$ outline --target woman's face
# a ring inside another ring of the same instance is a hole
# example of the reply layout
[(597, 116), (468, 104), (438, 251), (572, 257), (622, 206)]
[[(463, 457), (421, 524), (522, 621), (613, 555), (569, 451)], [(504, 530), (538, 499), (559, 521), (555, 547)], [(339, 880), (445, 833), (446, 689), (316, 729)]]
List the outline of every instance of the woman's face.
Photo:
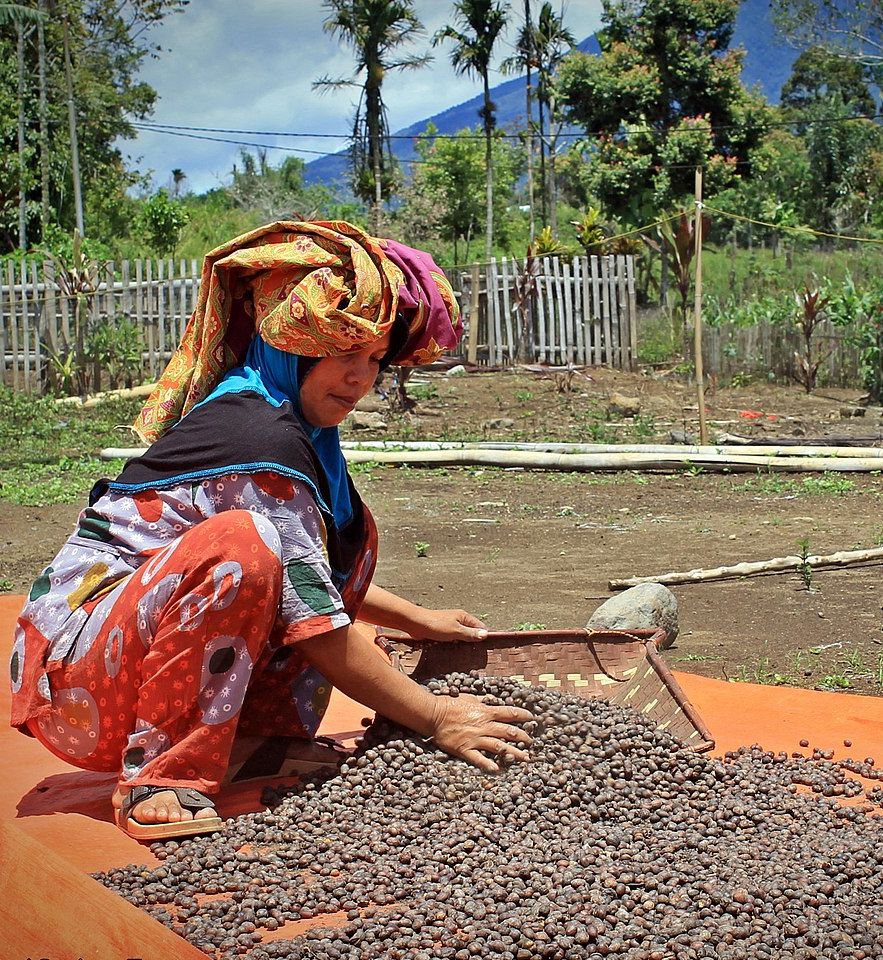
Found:
[(301, 413), (307, 422), (317, 428), (337, 426), (365, 395), (371, 390), (379, 372), (380, 364), (390, 345), (390, 333), (384, 338), (359, 351), (336, 357), (327, 357), (320, 360), (310, 369), (299, 390)]

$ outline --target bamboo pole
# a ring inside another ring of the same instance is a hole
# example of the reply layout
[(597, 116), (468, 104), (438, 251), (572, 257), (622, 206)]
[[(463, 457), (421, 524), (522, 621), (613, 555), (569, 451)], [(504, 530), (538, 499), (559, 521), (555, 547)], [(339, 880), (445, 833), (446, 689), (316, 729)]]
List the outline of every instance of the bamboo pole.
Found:
[[(843, 456), (817, 455), (796, 456), (789, 454), (747, 455), (740, 447), (737, 453), (715, 448), (626, 445), (465, 443), (434, 441), (343, 441), (341, 445), (348, 462), (402, 463), (417, 466), (447, 464), (481, 464), (511, 468), (578, 471), (639, 469), (669, 471), (700, 468), (708, 472), (868, 472), (880, 470), (883, 451), (872, 447), (859, 457), (849, 448), (842, 448)], [(143, 448), (108, 448), (115, 450), (113, 457), (141, 455)], [(100, 456), (109, 456), (105, 450)]]
[(789, 571), (805, 565), (811, 568), (827, 566), (844, 566), (852, 564), (874, 562), (883, 560), (883, 546), (863, 550), (843, 551), (828, 555), (816, 555), (804, 557), (793, 555), (760, 561), (744, 561), (733, 565), (707, 569), (699, 568), (684, 572), (673, 572), (652, 576), (611, 579), (608, 583), (609, 590), (618, 590), (650, 582), (664, 584), (699, 582), (732, 578), (739, 578), (756, 574)]
[(819, 461), (819, 472), (823, 471), (825, 462), (832, 458), (883, 458), (883, 447), (821, 447), (805, 446), (795, 447), (774, 445), (743, 447), (655, 444), (607, 444), (551, 442), (436, 441), (341, 440), (342, 449), (430, 450), (482, 449), (487, 450), (519, 450), (550, 453), (573, 454), (577, 453), (592, 454), (628, 453), (653, 454), (682, 454), (692, 457), (708, 454), (766, 457), (816, 457)]
[(706, 444), (708, 440), (704, 391), (704, 373), (702, 343), (702, 227), (702, 180), (703, 176), (701, 166), (697, 166), (695, 174), (695, 227), (694, 231), (696, 256), (694, 299), (694, 320), (695, 366), (700, 435), (700, 444)]
[(473, 365), (477, 364), (479, 336), (479, 322), (480, 302), (479, 298), (480, 276), (478, 263), (473, 263), (471, 270), (470, 307), (468, 337), (467, 356), (468, 361)]

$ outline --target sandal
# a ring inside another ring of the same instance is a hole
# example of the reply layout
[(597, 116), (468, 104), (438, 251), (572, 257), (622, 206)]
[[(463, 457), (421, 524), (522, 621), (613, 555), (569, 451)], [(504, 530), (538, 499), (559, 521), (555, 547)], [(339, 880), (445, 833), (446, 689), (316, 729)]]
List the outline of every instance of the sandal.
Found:
[(130, 816), (130, 810), (139, 803), (161, 792), (173, 792), (182, 810), (190, 811), (194, 813), (204, 809), (214, 809), (214, 803), (209, 797), (193, 788), (188, 787), (152, 784), (142, 784), (134, 787), (126, 794), (116, 814), (117, 825), (127, 834), (137, 840), (161, 840), (169, 837), (188, 836), (212, 832), (221, 829), (223, 822), (219, 816), (179, 821), (143, 823)]
[(252, 780), (272, 778), (290, 778), (322, 770), (334, 771), (349, 756), (349, 752), (330, 738), (321, 736), (309, 739), (286, 736), (266, 737), (247, 759), (238, 765), (230, 765), (225, 780), (226, 784), (240, 783)]

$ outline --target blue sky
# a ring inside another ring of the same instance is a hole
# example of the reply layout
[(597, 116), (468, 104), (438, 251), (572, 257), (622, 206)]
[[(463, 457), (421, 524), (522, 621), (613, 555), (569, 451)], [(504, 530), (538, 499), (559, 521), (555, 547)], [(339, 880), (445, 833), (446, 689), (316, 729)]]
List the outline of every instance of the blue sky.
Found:
[[(167, 186), (172, 168), (179, 168), (187, 174), (186, 187), (199, 194), (229, 181), (230, 170), (240, 151), (239, 145), (194, 137), (243, 140), (269, 146), (268, 158), (275, 166), (291, 151), (308, 161), (319, 154), (335, 152), (345, 146), (358, 92), (355, 88), (322, 93), (311, 90), (312, 82), (323, 76), (338, 78), (352, 76), (352, 53), (321, 28), (327, 13), (320, 0), (192, 0), (183, 13), (170, 17), (151, 33), (151, 39), (163, 46), (164, 52), (144, 65), (139, 76), (157, 90), (159, 98), (151, 123), (193, 128), (260, 131), (259, 136), (195, 131), (193, 137), (141, 130), (136, 140), (120, 143), (123, 154), (137, 160), (139, 169), (152, 172), (154, 187)], [(453, 3), (448, 0), (416, 0), (415, 8), (428, 33), (426, 41), (413, 45), (413, 52), (433, 52), (435, 60), (427, 69), (389, 74), (383, 89), (391, 130), (397, 130), (481, 93), (479, 82), (455, 75), (450, 65), (450, 43), (432, 49), (428, 37), (452, 18)], [(579, 42), (601, 26), (601, 0), (564, 0), (564, 22)], [(500, 44), (496, 65), (510, 54), (523, 16), (523, 0), (512, 0), (509, 27)], [(327, 136), (273, 137), (266, 134), (279, 131)], [(491, 77), (492, 84), (508, 78), (496, 70)], [(531, 0), (536, 15), (540, 0)]]

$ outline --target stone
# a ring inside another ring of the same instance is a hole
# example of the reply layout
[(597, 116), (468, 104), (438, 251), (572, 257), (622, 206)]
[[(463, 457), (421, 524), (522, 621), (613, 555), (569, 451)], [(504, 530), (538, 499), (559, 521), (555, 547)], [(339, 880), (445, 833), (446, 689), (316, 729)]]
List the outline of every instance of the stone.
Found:
[(639, 399), (635, 397), (629, 397), (615, 391), (609, 398), (607, 402), (607, 409), (608, 415), (632, 418), (638, 415), (641, 409), (641, 404)]
[(660, 644), (660, 649), (666, 649), (672, 646), (679, 632), (678, 609), (677, 599), (671, 591), (659, 583), (645, 583), (632, 587), (612, 597), (599, 606), (590, 617), (586, 625), (588, 630), (624, 630), (663, 629), (666, 633)]
[(842, 419), (864, 417), (866, 414), (866, 408), (862, 407), (855, 407), (845, 406), (840, 408), (839, 414)]
[(462, 364), (458, 364), (448, 369), (445, 376), (452, 377), (461, 376), (467, 373), (466, 367)]
[(354, 430), (387, 430), (387, 423), (377, 412), (356, 410), (348, 416), (348, 422)]
[(503, 418), (496, 418), (485, 422), (482, 427), (487, 431), (509, 430), (516, 426), (514, 419), (502, 417)]

